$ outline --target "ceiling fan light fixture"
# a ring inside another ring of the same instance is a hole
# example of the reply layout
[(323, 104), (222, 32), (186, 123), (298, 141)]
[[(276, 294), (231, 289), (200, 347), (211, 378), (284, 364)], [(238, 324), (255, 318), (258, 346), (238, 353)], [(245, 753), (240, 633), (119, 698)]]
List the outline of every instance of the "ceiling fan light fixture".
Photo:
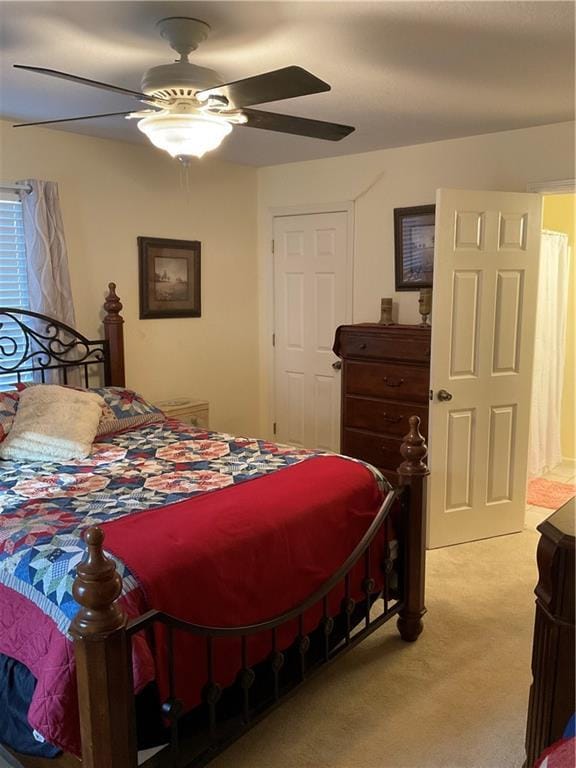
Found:
[(17, 68), (132, 97), (148, 106), (147, 110), (86, 115), (16, 124), (16, 128), (120, 116), (138, 120), (138, 129), (146, 135), (152, 144), (185, 163), (192, 157), (201, 158), (204, 154), (217, 148), (235, 125), (324, 140), (339, 141), (355, 130), (352, 126), (252, 109), (256, 105), (330, 91), (330, 85), (301, 67), (291, 65), (250, 77), (223, 83), (223, 78), (213, 70), (190, 63), (189, 56), (208, 35), (211, 26), (200, 20), (188, 17), (170, 17), (159, 20), (157, 27), (160, 33), (180, 55), (179, 60), (170, 64), (153, 66), (144, 73), (139, 91), (48, 68), (14, 64)]
[(177, 158), (202, 157), (205, 153), (213, 150), (220, 146), (225, 137), (232, 131), (232, 125), (226, 120), (200, 113), (187, 114), (163, 113), (152, 114), (138, 121), (138, 127), (156, 147), (166, 151), (173, 157)]

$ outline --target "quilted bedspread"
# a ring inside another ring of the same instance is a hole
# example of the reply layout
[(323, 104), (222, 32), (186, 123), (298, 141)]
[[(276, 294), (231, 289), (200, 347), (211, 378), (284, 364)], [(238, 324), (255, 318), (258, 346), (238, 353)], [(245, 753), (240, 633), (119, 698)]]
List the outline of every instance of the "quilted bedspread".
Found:
[[(29, 712), (30, 725), (52, 743), (68, 751), (78, 753), (73, 648), (67, 632), (78, 607), (71, 594), (75, 568), (84, 555), (83, 530), (90, 525), (107, 523), (140, 511), (164, 507), (194, 496), (255, 479), (317, 456), (317, 452), (295, 449), (267, 442), (194, 429), (172, 419), (156, 424), (98, 440), (89, 458), (61, 464), (41, 462), (22, 463), (2, 462), (0, 468), (0, 652), (25, 664), (38, 680)], [(139, 583), (125, 563), (114, 557), (124, 585), (121, 600), (129, 616), (134, 616), (147, 609)], [(154, 663), (143, 639), (135, 638), (135, 682), (137, 690), (154, 678)], [(374, 469), (374, 476), (379, 483), (381, 479)]]

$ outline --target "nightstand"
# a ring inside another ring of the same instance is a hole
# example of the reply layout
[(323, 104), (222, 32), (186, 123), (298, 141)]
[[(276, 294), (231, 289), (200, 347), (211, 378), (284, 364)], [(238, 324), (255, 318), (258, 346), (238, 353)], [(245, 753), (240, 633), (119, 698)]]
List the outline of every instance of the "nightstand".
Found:
[(209, 428), (209, 401), (180, 397), (154, 403), (159, 408), (168, 416), (194, 426), (207, 429)]

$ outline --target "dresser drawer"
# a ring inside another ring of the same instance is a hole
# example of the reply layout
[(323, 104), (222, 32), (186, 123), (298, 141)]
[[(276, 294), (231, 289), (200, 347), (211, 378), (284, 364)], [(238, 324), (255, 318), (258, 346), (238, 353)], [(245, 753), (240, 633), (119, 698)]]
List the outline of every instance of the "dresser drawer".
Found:
[(373, 399), (347, 396), (344, 399), (344, 427), (350, 427), (367, 430), (392, 436), (402, 439), (409, 431), (409, 417), (414, 415), (419, 417), (421, 421), (420, 429), (423, 435), (427, 437), (428, 417), (428, 406)]
[(346, 394), (353, 394), (377, 397), (387, 400), (414, 401), (420, 403), (427, 403), (429, 396), (429, 372), (428, 368), (398, 364), (345, 361), (345, 370)]
[(343, 358), (382, 359), (395, 359), (399, 360), (429, 362), (430, 356), (430, 335), (423, 331), (427, 338), (417, 339), (411, 338), (408, 344), (405, 339), (380, 336), (369, 334), (362, 335), (356, 332), (352, 333), (343, 333), (340, 340), (339, 354)]
[(360, 430), (343, 428), (341, 453), (369, 462), (379, 468), (395, 470), (403, 460), (400, 450), (402, 440), (383, 437)]

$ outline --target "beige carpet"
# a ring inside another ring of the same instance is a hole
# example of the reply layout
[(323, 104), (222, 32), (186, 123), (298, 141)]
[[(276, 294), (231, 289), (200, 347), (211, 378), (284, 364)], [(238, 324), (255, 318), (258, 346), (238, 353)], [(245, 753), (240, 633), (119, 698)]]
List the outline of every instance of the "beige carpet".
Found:
[(535, 557), (538, 535), (531, 529), (522, 533), (428, 552), (427, 613), (424, 633), (415, 644), (403, 644), (392, 625), (383, 628), (307, 686), (211, 764), (215, 768), (520, 768), (524, 758), (524, 735), (529, 687), (532, 628), (534, 615)]

